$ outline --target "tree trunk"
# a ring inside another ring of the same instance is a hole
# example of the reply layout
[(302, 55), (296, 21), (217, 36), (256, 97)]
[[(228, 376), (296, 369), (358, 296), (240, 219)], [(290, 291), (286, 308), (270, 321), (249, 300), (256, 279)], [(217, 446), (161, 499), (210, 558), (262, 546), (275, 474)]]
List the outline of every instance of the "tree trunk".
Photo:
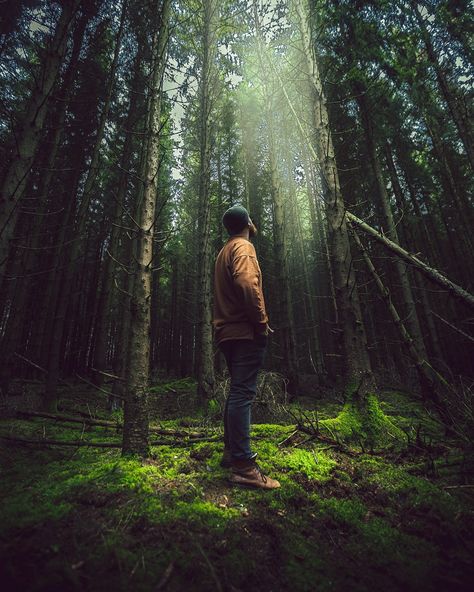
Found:
[[(143, 43), (140, 43), (135, 59), (134, 74), (130, 90), (129, 108), (125, 122), (125, 139), (120, 162), (120, 171), (117, 192), (114, 196), (115, 206), (112, 211), (111, 222), (110, 239), (103, 266), (101, 298), (99, 304), (98, 321), (96, 329), (97, 337), (94, 359), (94, 367), (98, 370), (106, 370), (107, 362), (107, 344), (111, 319), (111, 305), (112, 297), (116, 289), (113, 284), (116, 276), (116, 261), (120, 260), (118, 253), (120, 238), (123, 233), (121, 226), (125, 204), (125, 199), (129, 181), (129, 170), (133, 148), (133, 131), (137, 116), (137, 106), (140, 88), (141, 64), (143, 57)], [(95, 379), (96, 385), (101, 386), (105, 375), (98, 373)]]
[(463, 229), (461, 238), (458, 232), (458, 240), (464, 252), (464, 256), (468, 263), (474, 246), (471, 236), (471, 228), (474, 221), (474, 217), (472, 205), (469, 202), (459, 184), (459, 176), (454, 172), (446, 154), (446, 151), (436, 125), (429, 114), (425, 111), (425, 117), (429, 135), (432, 141), (434, 155), (440, 166), (440, 180), (445, 193), (447, 203), (452, 199), (454, 214), (454, 218), (459, 229)]
[[(420, 278), (418, 278), (417, 274), (413, 274), (413, 280), (420, 296), (422, 316), (423, 314), (430, 339), (432, 353), (440, 364), (443, 359), (442, 349), (437, 331), (430, 312), (430, 308), (426, 291)], [(427, 251), (429, 256), (434, 258), (437, 262), (437, 250), (435, 250), (430, 234), (427, 229), (417, 202), (415, 196), (413, 196), (417, 208), (417, 216), (419, 219), (421, 227), (421, 239), (419, 243), (414, 239), (413, 234), (409, 225), (403, 225), (403, 219), (400, 225), (402, 242), (412, 251), (418, 251), (422, 245)], [(398, 208), (400, 217), (406, 216), (405, 207), (405, 198), (399, 180), (393, 157), (391, 146), (388, 142), (385, 147), (386, 156), (391, 182)]]
[(329, 239), (331, 260), (338, 312), (338, 330), (345, 360), (346, 380), (350, 392), (358, 394), (363, 400), (366, 394), (375, 389), (375, 380), (371, 369), (367, 347), (366, 336), (360, 309), (346, 221), (346, 212), (341, 192), (325, 98), (318, 66), (314, 52), (314, 48), (307, 4), (305, 0), (295, 0), (296, 9), (298, 14), (302, 41), (313, 99), (313, 119), (316, 132), (316, 147), (317, 159), (321, 167), (322, 183), (327, 209), (326, 213), (329, 227)]
[(255, 1), (253, 7), (260, 66), (260, 72), (264, 90), (265, 116), (268, 138), (268, 154), (270, 174), (270, 189), (273, 211), (273, 247), (275, 262), (275, 274), (278, 291), (279, 326), (278, 330), (282, 345), (282, 369), (288, 380), (288, 392), (292, 395), (297, 395), (299, 380), (296, 347), (296, 339), (291, 299), (288, 254), (288, 230), (286, 222), (285, 202), (277, 163), (278, 159), (275, 128), (276, 124), (272, 89), (266, 73), (267, 69), (263, 57), (266, 51), (261, 31), (257, 6)]
[(212, 329), (211, 270), (212, 245), (210, 239), (211, 212), (210, 189), (211, 137), (211, 114), (214, 101), (212, 96), (215, 82), (215, 71), (214, 58), (216, 49), (215, 44), (215, 22), (218, 5), (216, 0), (203, 0), (202, 63), (200, 85), (200, 147), (198, 233), (199, 248), (198, 269), (198, 291), (196, 359), (196, 365), (198, 384), (198, 394), (203, 401), (213, 398), (215, 384)]
[(131, 299), (131, 319), (127, 361), (126, 380), (127, 396), (124, 409), (124, 425), (122, 454), (136, 454), (147, 455), (149, 450), (148, 438), (149, 432), (148, 398), (150, 363), (151, 286), (153, 257), (153, 244), (159, 160), (161, 103), (161, 96), (169, 33), (170, 0), (163, 0), (156, 31), (154, 35), (152, 51), (153, 60), (152, 67), (152, 76), (148, 100), (148, 115), (149, 129), (146, 129), (148, 140), (145, 162), (143, 195), (137, 217), (139, 228), (136, 236), (133, 295)]

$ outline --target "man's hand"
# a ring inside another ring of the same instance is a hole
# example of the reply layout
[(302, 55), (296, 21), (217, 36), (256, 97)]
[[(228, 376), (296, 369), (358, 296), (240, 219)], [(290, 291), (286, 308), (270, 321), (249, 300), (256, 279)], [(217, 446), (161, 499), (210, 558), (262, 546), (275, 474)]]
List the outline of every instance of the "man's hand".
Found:
[(264, 333), (264, 335), (268, 336), (269, 334), (274, 333), (274, 331), (267, 323)]

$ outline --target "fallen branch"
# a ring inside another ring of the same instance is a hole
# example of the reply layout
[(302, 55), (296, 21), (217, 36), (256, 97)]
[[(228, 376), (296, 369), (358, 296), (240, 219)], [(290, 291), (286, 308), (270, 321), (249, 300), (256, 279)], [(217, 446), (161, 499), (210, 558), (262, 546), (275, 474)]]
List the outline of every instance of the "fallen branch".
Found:
[(450, 425), (450, 421), (444, 401), (443, 390), (449, 390), (455, 392), (453, 386), (437, 371), (422, 356), (415, 345), (414, 339), (409, 333), (393, 302), (389, 289), (385, 286), (368, 253), (361, 241), (356, 231), (351, 226), (350, 231), (355, 242), (362, 256), (395, 325), (404, 344), (417, 370), (423, 397), (431, 400), (444, 422), (446, 426)]
[(174, 561), (171, 561), (167, 568), (166, 569), (159, 583), (158, 584), (156, 589), (157, 591), (162, 590), (166, 587), (167, 584), (170, 579), (174, 569)]
[(282, 441), (279, 444), (278, 442), (278, 447), (282, 447), (290, 443), (294, 438), (294, 436), (298, 434), (300, 430), (296, 429), (293, 432)]
[(296, 420), (295, 431), (299, 431), (306, 434), (310, 437), (303, 442), (306, 443), (312, 440), (317, 440), (341, 451), (350, 456), (357, 456), (357, 453), (345, 445), (335, 437), (331, 438), (322, 434), (319, 429), (315, 427), (311, 419), (307, 417), (307, 415), (303, 413), (304, 418), (308, 420), (310, 426), (303, 424), (300, 417), (299, 417), (289, 409), (286, 409), (287, 413)]
[(119, 381), (123, 382), (127, 381), (123, 378), (107, 372), (91, 367), (91, 370), (98, 373), (102, 375)]
[(84, 446), (104, 448), (121, 448), (122, 443), (108, 442), (89, 442), (81, 440), (79, 441), (66, 441), (47, 439), (30, 439), (12, 436), (0, 435), (0, 439), (15, 442), (29, 444), (72, 446)]
[(457, 327), (439, 315), (435, 312), (431, 310), (429, 312), (432, 314), (452, 329), (458, 333), (472, 342), (474, 342), (474, 338), (470, 335)]
[(39, 418), (48, 419), (61, 422), (66, 422), (77, 423), (82, 425), (122, 428), (123, 426), (116, 422), (97, 419), (91, 419), (87, 417), (77, 417), (65, 415), (34, 411), (24, 410), (17, 410), (17, 416), (25, 418)]
[(17, 353), (15, 351), (13, 355), (24, 361), (29, 364), (36, 369), (42, 372), (47, 374), (47, 370), (22, 355)]
[[(123, 423), (98, 419), (93, 419), (85, 417), (77, 417), (66, 415), (43, 412), (23, 410), (18, 410), (16, 414), (20, 417), (26, 417), (50, 419), (54, 421), (76, 423), (83, 425), (102, 427), (107, 427), (119, 429), (123, 429)], [(200, 438), (204, 435), (199, 432), (191, 432), (162, 428), (150, 426), (150, 432), (155, 434), (182, 437)]]
[(126, 402), (127, 398), (105, 390), (100, 387), (99, 387), (83, 377), (76, 373), (76, 376), (82, 381), (92, 387), (99, 392), (108, 396), (109, 397), (117, 398)]

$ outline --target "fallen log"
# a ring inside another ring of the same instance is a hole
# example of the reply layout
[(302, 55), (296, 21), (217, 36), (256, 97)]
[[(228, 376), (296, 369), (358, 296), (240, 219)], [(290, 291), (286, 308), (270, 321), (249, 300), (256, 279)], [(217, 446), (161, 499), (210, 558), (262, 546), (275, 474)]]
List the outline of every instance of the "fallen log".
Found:
[[(104, 448), (122, 448), (122, 442), (93, 442), (82, 440), (76, 441), (72, 441), (48, 439), (30, 439), (14, 436), (0, 435), (0, 439), (8, 441), (27, 444), (42, 445), (65, 446), (74, 446), (78, 447), (82, 446)], [(217, 441), (221, 439), (220, 437), (204, 438), (199, 438), (189, 439), (185, 441), (174, 442), (167, 440), (155, 440), (149, 442), (150, 446), (170, 446), (185, 447), (192, 444), (204, 441)]]
[[(102, 427), (107, 427), (119, 429), (123, 429), (123, 424), (119, 422), (81, 417), (76, 417), (67, 415), (25, 410), (17, 410), (17, 416), (22, 417), (42, 418), (62, 422), (79, 423), (77, 424), (84, 425)], [(150, 433), (181, 437), (201, 438), (204, 435), (200, 432), (191, 432), (154, 427), (150, 426)]]
[(121, 443), (105, 442), (97, 442), (97, 443), (80, 440), (81, 441), (64, 441), (49, 439), (30, 439), (13, 436), (0, 435), (0, 439), (8, 441), (29, 444), (72, 446), (86, 446), (104, 448), (120, 448), (122, 444)]

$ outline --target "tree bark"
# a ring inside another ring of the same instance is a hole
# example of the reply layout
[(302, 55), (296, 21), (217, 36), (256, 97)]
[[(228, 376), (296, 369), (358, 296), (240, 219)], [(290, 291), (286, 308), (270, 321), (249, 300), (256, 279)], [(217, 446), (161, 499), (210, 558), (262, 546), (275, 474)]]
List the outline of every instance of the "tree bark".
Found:
[(131, 299), (131, 319), (127, 361), (126, 381), (127, 397), (124, 409), (124, 425), (122, 454), (134, 454), (147, 455), (149, 450), (149, 427), (148, 398), (150, 363), (151, 287), (153, 255), (153, 244), (159, 160), (160, 138), (161, 96), (169, 34), (170, 0), (163, 0), (153, 41), (152, 54), (152, 76), (148, 100), (148, 120), (150, 128), (147, 132), (148, 141), (145, 162), (144, 188), (137, 221), (139, 228), (136, 237), (133, 295)]
[(294, 0), (299, 20), (301, 36), (313, 100), (313, 120), (316, 133), (316, 156), (321, 168), (323, 190), (327, 207), (326, 213), (329, 227), (329, 237), (331, 260), (338, 312), (338, 330), (346, 365), (346, 380), (349, 391), (355, 392), (364, 398), (367, 393), (375, 389), (375, 380), (371, 369), (367, 346), (367, 341), (360, 308), (346, 220), (346, 211), (341, 192), (325, 97), (318, 65), (315, 55), (308, 6), (305, 0)]
[(213, 93), (215, 82), (215, 72), (214, 59), (216, 50), (215, 43), (215, 21), (218, 9), (218, 4), (216, 0), (203, 0), (202, 63), (200, 85), (200, 125), (199, 138), (200, 142), (199, 181), (198, 235), (199, 247), (198, 272), (196, 365), (198, 384), (198, 394), (203, 401), (213, 398), (215, 383), (213, 349), (212, 322), (211, 269), (212, 247), (210, 239), (211, 211), (210, 180), (211, 148), (211, 115), (213, 107)]

